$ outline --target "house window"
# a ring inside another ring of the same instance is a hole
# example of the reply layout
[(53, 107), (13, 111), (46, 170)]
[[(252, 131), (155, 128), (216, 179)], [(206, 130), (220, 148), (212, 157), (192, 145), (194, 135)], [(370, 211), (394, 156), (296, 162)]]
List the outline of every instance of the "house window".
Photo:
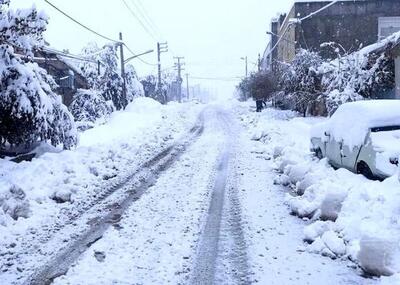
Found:
[(380, 17), (378, 26), (379, 32), (379, 40), (381, 40), (395, 33), (400, 31), (400, 17)]
[(75, 79), (74, 71), (70, 70), (68, 72), (68, 75), (63, 77), (58, 78), (58, 82), (59, 87), (64, 88), (75, 89), (74, 83)]

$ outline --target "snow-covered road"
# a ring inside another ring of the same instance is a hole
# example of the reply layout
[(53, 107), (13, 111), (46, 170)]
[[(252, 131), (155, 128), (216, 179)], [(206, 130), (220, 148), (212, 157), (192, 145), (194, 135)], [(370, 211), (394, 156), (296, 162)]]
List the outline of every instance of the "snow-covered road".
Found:
[(210, 104), (204, 109), (196, 126), (182, 138), (142, 165), (120, 185), (87, 211), (57, 232), (37, 250), (40, 254), (21, 255), (19, 262), (36, 266), (15, 275), (5, 274), (8, 284), (69, 284), (73, 285), (108, 284), (290, 284), (330, 285), (371, 284), (346, 262), (335, 260), (308, 252), (303, 241), (303, 230), (306, 222), (289, 215), (288, 207), (284, 203), (287, 190), (273, 182), (276, 175), (269, 145), (252, 140), (241, 115), (243, 108), (228, 108)]
[(204, 111), (204, 131), (200, 138), (176, 161), (157, 180), (125, 213), (121, 220), (88, 249), (70, 269), (66, 275), (55, 279), (54, 284), (273, 284), (364, 284), (364, 279), (344, 263), (306, 252), (301, 238), (304, 225), (302, 221), (288, 215), (288, 211), (283, 202), (286, 191), (273, 183), (274, 175), (271, 162), (264, 152), (259, 152), (241, 127), (234, 113), (212, 105)]

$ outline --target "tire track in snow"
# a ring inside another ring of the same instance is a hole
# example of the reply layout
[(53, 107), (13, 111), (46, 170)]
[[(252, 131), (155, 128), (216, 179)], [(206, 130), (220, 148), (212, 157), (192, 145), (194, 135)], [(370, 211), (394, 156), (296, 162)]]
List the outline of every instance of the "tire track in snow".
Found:
[(232, 120), (227, 114), (219, 112), (219, 119), (226, 137), (226, 143), (225, 148), (220, 156), (217, 172), (206, 223), (204, 227), (203, 232), (197, 252), (197, 257), (195, 266), (192, 275), (191, 284), (249, 284), (248, 278), (249, 272), (249, 268), (247, 258), (247, 248), (242, 227), (241, 208), (239, 200), (235, 181), (237, 173), (233, 171), (234, 156), (233, 149), (233, 143), (234, 134), (231, 128)]
[[(119, 222), (124, 212), (147, 191), (147, 189), (154, 185), (160, 175), (174, 163), (186, 150), (191, 145), (200, 137), (204, 129), (203, 115), (201, 115), (198, 124), (192, 128), (188, 136), (183, 142), (179, 142), (160, 153), (144, 164), (142, 170), (136, 172), (130, 179), (134, 179), (135, 177), (139, 177), (139, 183), (130, 187), (125, 191), (127, 195), (121, 200), (110, 205), (105, 209), (106, 215), (100, 213), (89, 221), (89, 228), (84, 232), (79, 234), (60, 251), (55, 253), (46, 264), (36, 270), (30, 277), (25, 280), (23, 284), (36, 285), (51, 284), (55, 278), (65, 274), (73, 263), (95, 242), (100, 239), (106, 230), (111, 226)], [(126, 181), (120, 188), (113, 190), (115, 191), (128, 185), (130, 181)]]

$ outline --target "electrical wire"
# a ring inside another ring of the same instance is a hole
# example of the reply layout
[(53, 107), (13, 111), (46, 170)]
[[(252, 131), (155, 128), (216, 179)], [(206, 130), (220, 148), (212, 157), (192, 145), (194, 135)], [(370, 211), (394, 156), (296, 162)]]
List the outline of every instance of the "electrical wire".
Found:
[[(296, 23), (301, 23), (303, 21), (311, 17), (316, 15), (321, 12), (342, 0), (335, 0), (321, 8), (314, 12), (313, 12), (306, 16), (302, 18), (299, 19), (298, 18)], [(279, 38), (277, 42), (274, 46), (268, 53), (265, 57), (267, 57), (271, 55), (273, 51), (277, 48), (278, 45), (285, 36), (289, 28), (295, 24), (295, 23), (291, 22), (289, 22), (285, 29), (283, 33)]]
[(142, 21), (132, 9), (125, 0), (122, 0), (122, 1), (129, 11), (130, 13), (137, 21), (141, 26), (147, 33), (150, 36), (156, 41), (157, 41), (157, 39), (153, 34)]
[(160, 39), (163, 38), (161, 34), (157, 28), (155, 27), (154, 23), (142, 7), (139, 7), (138, 3), (134, 0), (130, 0), (130, 1), (138, 13), (140, 17), (144, 20), (145, 24), (152, 30), (154, 35), (158, 36)]
[[(162, 41), (165, 41), (166, 39), (163, 35), (163, 34), (159, 28), (150, 16), (147, 10), (143, 4), (142, 1), (138, 0), (131, 0), (132, 4), (136, 7), (138, 11), (156, 34), (158, 34)], [(175, 50), (170, 46), (169, 45), (168, 52), (169, 52), (175, 57), (176, 55)]]
[(44, 47), (40, 48), (40, 49), (46, 52), (53, 53), (59, 56), (76, 60), (89, 62), (96, 63), (98, 62), (90, 59), (82, 57), (77, 55), (69, 54), (56, 50), (52, 48)]
[(95, 31), (87, 26), (83, 24), (66, 13), (47, 0), (44, 0), (46, 3), (55, 9), (69, 19), (85, 29), (98, 36), (109, 41), (116, 43), (121, 43), (121, 41), (118, 41), (111, 38), (103, 35)]
[[(162, 39), (163, 38), (164, 38), (161, 31), (156, 24), (149, 15), (148, 11), (147, 10), (143, 4), (140, 0), (137, 0), (137, 2), (143, 12), (150, 22), (154, 29), (158, 32)], [(134, 1), (136, 0), (131, 0)]]
[(311, 13), (308, 15), (304, 17), (299, 19), (300, 22), (305, 20), (321, 12), (335, 4), (340, 1), (342, 0), (335, 0), (333, 1), (320, 9), (316, 11)]

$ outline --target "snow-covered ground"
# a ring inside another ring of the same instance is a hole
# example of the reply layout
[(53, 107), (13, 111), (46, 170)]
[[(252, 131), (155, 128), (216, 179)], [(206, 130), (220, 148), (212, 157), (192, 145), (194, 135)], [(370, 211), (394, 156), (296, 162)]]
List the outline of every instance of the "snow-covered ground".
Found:
[(43, 243), (41, 235), (50, 229), (56, 231), (65, 224), (69, 224), (75, 215), (79, 215), (107, 195), (104, 191), (115, 186), (144, 162), (170, 145), (193, 127), (203, 106), (190, 103), (183, 105), (174, 103), (164, 106), (150, 99), (144, 98), (138, 98), (123, 111), (114, 113), (106, 124), (96, 127), (81, 134), (79, 146), (73, 151), (60, 151), (52, 148), (31, 162), (25, 162), (18, 164), (0, 158), (0, 232), (0, 280), (11, 280), (18, 277), (19, 272), (32, 267), (36, 260), (29, 261), (25, 264), (16, 264), (17, 256), (27, 249), (27, 243)]
[[(210, 200), (210, 189), (215, 177), (219, 154), (224, 147), (225, 139), (221, 124), (215, 116), (215, 112), (211, 110), (204, 113), (205, 120), (204, 133), (171, 168), (166, 171), (158, 180), (154, 186), (148, 189), (141, 199), (136, 202), (126, 213), (120, 222), (121, 228), (112, 228), (82, 256), (76, 265), (72, 267), (66, 275), (55, 280), (55, 284), (175, 284), (187, 283), (190, 277), (192, 266), (196, 257), (196, 247), (208, 208)], [(104, 254), (104, 259), (99, 262), (98, 253)]]
[[(301, 118), (292, 112), (269, 109), (260, 114), (250, 108), (254, 103), (225, 102), (225, 107), (182, 104), (163, 106), (144, 98), (135, 101), (123, 112), (116, 113), (106, 125), (99, 126), (82, 134), (79, 147), (73, 151), (46, 153), (31, 162), (16, 164), (0, 159), (2, 207), (0, 263), (1, 267), (0, 280), (6, 284), (20, 284), (36, 271), (48, 273), (39, 266), (55, 261), (50, 257), (61, 248), (96, 223), (102, 227), (102, 214), (111, 219), (99, 236), (84, 245), (70, 261), (59, 265), (69, 268), (66, 274), (55, 279), (53, 284), (286, 284), (397, 284), (399, 277), (363, 278), (361, 267), (372, 272), (390, 274), (399, 272), (398, 228), (397, 217), (400, 212), (397, 176), (382, 182), (374, 182), (344, 170), (333, 170), (325, 160), (318, 161), (309, 153), (309, 135), (311, 126), (325, 119), (321, 118)], [(123, 186), (125, 193), (102, 192), (120, 186), (120, 182), (144, 163), (184, 137), (190, 144), (179, 146), (179, 151), (166, 157), (169, 163), (162, 164), (156, 177), (140, 175)], [(150, 179), (141, 192), (121, 213), (122, 217), (109, 215), (123, 207), (119, 202), (142, 182)], [(203, 126), (197, 136), (190, 137), (199, 115)], [(22, 209), (29, 210), (15, 221), (11, 215)]]
[[(325, 160), (319, 161), (312, 156), (309, 150), (310, 144), (310, 130), (312, 126), (325, 120), (321, 118), (300, 118), (293, 112), (268, 109), (261, 114), (250, 113), (241, 105), (241, 118), (244, 125), (248, 127), (249, 135), (254, 141), (254, 151), (259, 158), (270, 160), (264, 164), (265, 172), (264, 178), (259, 177), (261, 185), (265, 179), (275, 181), (274, 195), (265, 197), (271, 188), (264, 188), (257, 194), (260, 198), (250, 196), (249, 202), (265, 199), (266, 206), (264, 215), (276, 225), (271, 228), (284, 224), (294, 217), (285, 216), (279, 211), (280, 207), (273, 204), (285, 203), (288, 207), (287, 212), (302, 218), (301, 225), (297, 227), (297, 238), (300, 243), (296, 255), (305, 252), (318, 254), (340, 260), (336, 262), (346, 271), (346, 265), (355, 268), (353, 275), (362, 274), (361, 267), (372, 274), (395, 275), (378, 279), (359, 280), (354, 276), (350, 278), (356, 280), (354, 284), (373, 284), (377, 282), (384, 284), (400, 284), (397, 272), (400, 272), (399, 216), (400, 210), (400, 185), (397, 175), (382, 182), (372, 181), (343, 169), (335, 170)], [(300, 272), (313, 263), (307, 255), (298, 257), (298, 268)], [(270, 254), (274, 249), (257, 246), (258, 253), (270, 259)], [(260, 227), (258, 235), (264, 236), (267, 241), (270, 235), (267, 228), (261, 228), (260, 222), (255, 221)], [(327, 277), (326, 284), (342, 284), (327, 274), (319, 277)], [(286, 240), (287, 233), (281, 227), (279, 240)], [(284, 268), (280, 263), (279, 274), (285, 275), (284, 271), (295, 269), (291, 268)], [(347, 285), (349, 276), (345, 274), (341, 282)], [(289, 189), (289, 193), (283, 194), (281, 189)], [(258, 262), (262, 268), (262, 257), (258, 257)], [(317, 262), (314, 268), (318, 268), (320, 263), (315, 258)], [(247, 208), (256, 209), (249, 204)], [(290, 249), (290, 243), (284, 246)], [(302, 240), (308, 242), (303, 245)], [(325, 259), (324, 263), (331, 263)], [(277, 242), (278, 247), (283, 245)], [(288, 254), (289, 258), (294, 258)]]
[[(356, 274), (354, 270), (348, 266), (352, 264), (346, 261), (336, 262), (324, 257), (308, 252), (302, 238), (305, 222), (289, 214), (289, 210), (285, 203), (287, 189), (274, 183), (276, 175), (274, 157), (274, 145), (291, 145), (299, 153), (309, 148), (304, 138), (311, 124), (320, 119), (295, 119), (295, 114), (291, 112), (274, 111), (269, 109), (260, 114), (250, 110), (250, 105), (242, 104), (234, 106), (243, 126), (247, 130), (242, 133), (240, 150), (238, 154), (238, 171), (243, 174), (239, 176), (238, 185), (244, 218), (247, 222), (244, 228), (246, 239), (248, 243), (248, 254), (252, 272), (252, 280), (260, 284), (364, 284), (364, 279)], [(296, 140), (297, 135), (302, 139)]]

